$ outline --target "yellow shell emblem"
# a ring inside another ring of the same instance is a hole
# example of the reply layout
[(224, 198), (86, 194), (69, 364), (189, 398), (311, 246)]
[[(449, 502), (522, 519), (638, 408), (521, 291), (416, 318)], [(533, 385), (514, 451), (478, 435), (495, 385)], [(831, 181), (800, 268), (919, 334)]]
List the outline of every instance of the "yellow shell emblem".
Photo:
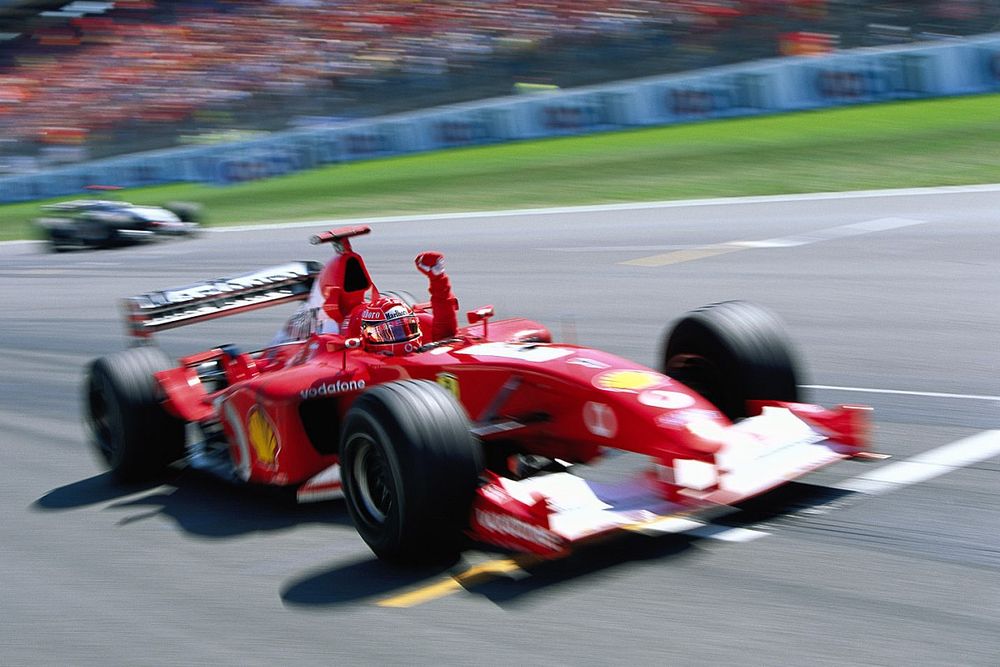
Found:
[(258, 461), (264, 464), (273, 465), (279, 448), (278, 440), (274, 428), (261, 410), (254, 408), (248, 419), (248, 432), (250, 443), (254, 450)]
[(593, 383), (597, 388), (608, 391), (631, 392), (639, 392), (665, 383), (665, 377), (649, 371), (639, 370), (609, 370), (594, 377)]

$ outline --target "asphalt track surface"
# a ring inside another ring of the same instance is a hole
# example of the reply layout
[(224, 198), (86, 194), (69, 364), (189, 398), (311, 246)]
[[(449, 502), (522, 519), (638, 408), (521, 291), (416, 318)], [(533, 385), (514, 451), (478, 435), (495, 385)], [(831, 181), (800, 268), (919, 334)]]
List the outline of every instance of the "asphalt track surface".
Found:
[[(0, 245), (0, 421), (4, 459), (0, 474), (0, 665), (503, 664), (996, 665), (1000, 659), (1000, 249), (1000, 188), (969, 192), (847, 196), (377, 222), (372, 235), (355, 241), (380, 288), (424, 290), (411, 261), (420, 249), (442, 249), (463, 309), (493, 303), (499, 315), (523, 315), (547, 323), (559, 339), (597, 346), (654, 366), (661, 333), (674, 316), (705, 303), (734, 298), (754, 300), (782, 313), (806, 363), (811, 399), (824, 404), (865, 403), (875, 407), (875, 447), (894, 456), (878, 463), (844, 462), (763, 498), (699, 534), (652, 538), (630, 535), (555, 563), (506, 568), (507, 555), (473, 550), (453, 567), (399, 572), (377, 563), (357, 536), (340, 500), (301, 507), (182, 470), (158, 486), (119, 488), (110, 482), (88, 450), (80, 420), (80, 386), (87, 361), (125, 345), (116, 301), (123, 296), (298, 259), (324, 259), (330, 249), (306, 245), (306, 227), (206, 234), (200, 239), (117, 250), (48, 254), (32, 243)], [(227, 341), (254, 347), (269, 339), (287, 312), (281, 307), (162, 334), (161, 345), (175, 356)]]

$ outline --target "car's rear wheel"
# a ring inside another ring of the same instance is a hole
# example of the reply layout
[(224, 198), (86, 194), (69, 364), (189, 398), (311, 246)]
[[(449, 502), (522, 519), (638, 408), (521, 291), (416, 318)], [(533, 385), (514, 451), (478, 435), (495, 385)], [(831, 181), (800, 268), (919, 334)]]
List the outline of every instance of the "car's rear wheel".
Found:
[(162, 392), (154, 376), (155, 372), (169, 369), (174, 365), (158, 347), (136, 347), (99, 358), (90, 364), (85, 383), (85, 419), (89, 428), (91, 443), (117, 480), (129, 482), (147, 480), (162, 474), (170, 463), (182, 457), (184, 452), (184, 423), (167, 412), (162, 404)]
[(361, 395), (347, 412), (341, 436), (340, 464), (347, 507), (361, 537), (379, 558), (399, 562), (421, 562), (449, 557), (457, 553), (483, 466), (482, 444), (471, 434), (469, 420), (463, 408), (449, 392), (433, 382), (408, 380), (379, 385)]
[(662, 371), (693, 389), (715, 405), (730, 419), (737, 420), (747, 416), (747, 400), (770, 400), (799, 401), (798, 380), (799, 374), (794, 354), (783, 324), (773, 313), (757, 305), (741, 301), (729, 301), (704, 306), (686, 314), (667, 336), (663, 350)]
[(174, 201), (163, 204), (163, 208), (175, 214), (182, 222), (200, 222), (203, 215), (203, 210), (201, 205), (194, 202)]

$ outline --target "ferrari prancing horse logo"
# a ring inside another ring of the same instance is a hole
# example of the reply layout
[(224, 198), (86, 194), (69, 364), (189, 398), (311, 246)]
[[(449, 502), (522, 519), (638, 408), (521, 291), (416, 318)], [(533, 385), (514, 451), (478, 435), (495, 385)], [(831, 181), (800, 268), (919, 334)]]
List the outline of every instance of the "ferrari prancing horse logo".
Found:
[(437, 373), (436, 379), (437, 383), (446, 389), (455, 396), (456, 399), (460, 399), (460, 387), (458, 379), (455, 375), (448, 373)]

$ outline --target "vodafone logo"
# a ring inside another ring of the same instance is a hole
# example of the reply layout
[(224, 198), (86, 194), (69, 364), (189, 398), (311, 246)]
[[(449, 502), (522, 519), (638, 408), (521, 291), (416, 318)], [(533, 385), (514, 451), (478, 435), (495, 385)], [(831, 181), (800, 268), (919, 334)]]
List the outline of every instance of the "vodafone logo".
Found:
[(583, 408), (583, 420), (586, 427), (590, 433), (599, 437), (610, 439), (616, 435), (618, 426), (616, 417), (612, 409), (606, 404), (594, 402), (587, 402)]
[(325, 383), (299, 391), (300, 395), (303, 400), (312, 398), (336, 395), (348, 392), (364, 390), (366, 384), (364, 380), (356, 380), (346, 381), (338, 380), (334, 382)]

